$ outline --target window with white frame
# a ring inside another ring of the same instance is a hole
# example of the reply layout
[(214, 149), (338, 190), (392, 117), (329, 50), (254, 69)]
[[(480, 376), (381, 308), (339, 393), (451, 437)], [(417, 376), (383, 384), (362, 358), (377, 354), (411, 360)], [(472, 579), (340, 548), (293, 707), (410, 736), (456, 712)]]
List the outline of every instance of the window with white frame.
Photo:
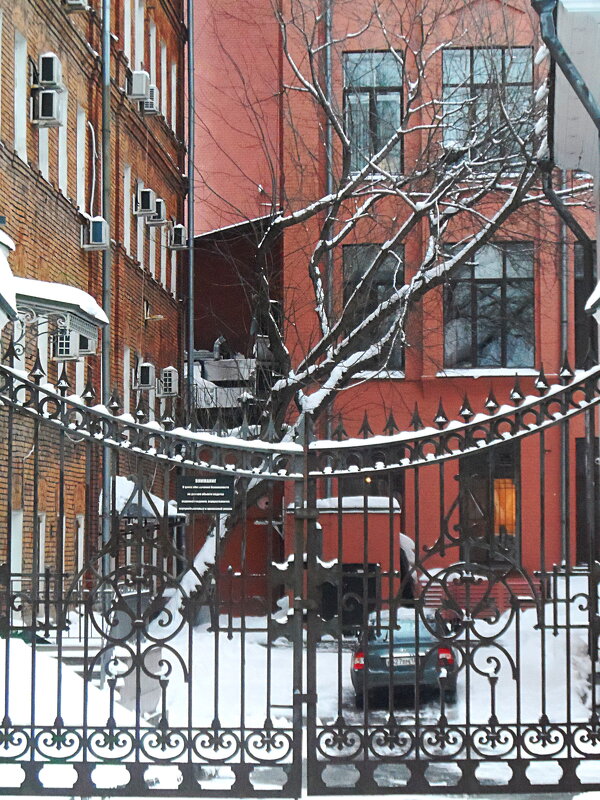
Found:
[(140, 70), (144, 68), (145, 50), (145, 0), (135, 0), (134, 40), (135, 54), (135, 69)]
[(48, 181), (49, 179), (49, 129), (44, 127), (38, 128), (38, 164), (39, 170), (43, 178)]
[(131, 0), (123, 0), (123, 51), (129, 65), (131, 65), (132, 59), (132, 24), (131, 15), (132, 11), (131, 6)]
[(61, 102), (63, 103), (63, 119), (64, 123), (58, 128), (58, 187), (66, 198), (68, 195), (68, 133), (69, 127), (68, 104), (68, 91), (65, 89), (62, 94)]
[(177, 289), (177, 255), (176, 251), (172, 250), (171, 253), (171, 265), (170, 288), (171, 294), (175, 296)]
[[(402, 110), (402, 64), (393, 52), (364, 51), (344, 53), (344, 112), (346, 131), (350, 141), (351, 159), (350, 169), (357, 172), (364, 167), (366, 161), (382, 150), (390, 139), (395, 136), (401, 124)], [(399, 140), (378, 163), (384, 169), (397, 175), (402, 170), (402, 146)]]
[(176, 134), (177, 130), (177, 63), (172, 61), (171, 66), (171, 128)]
[(534, 250), (531, 242), (497, 242), (480, 248), (473, 260), (456, 271), (445, 287), (444, 300), (444, 344), (445, 368), (474, 368), (515, 367), (530, 368), (534, 366)]
[(27, 122), (28, 100), (28, 75), (27, 42), (24, 36), (19, 32), (15, 30), (14, 39), (14, 148), (18, 156), (25, 161), (27, 160)]
[(131, 183), (131, 166), (125, 163), (123, 173), (123, 244), (127, 254), (131, 256), (131, 226), (132, 206)]
[(168, 96), (167, 73), (167, 47), (165, 42), (161, 40), (160, 57), (160, 101), (161, 113), (164, 118), (167, 119), (167, 100)]
[(148, 266), (151, 276), (155, 278), (156, 276), (156, 227), (150, 225), (149, 229), (149, 233), (148, 237), (149, 241), (149, 254), (148, 259), (149, 263)]
[(131, 384), (131, 351), (128, 346), (124, 346), (123, 357), (123, 413), (129, 413), (131, 406), (130, 402)]
[(162, 286), (166, 288), (167, 284), (167, 230), (166, 225), (160, 226), (160, 282)]
[(149, 29), (149, 65), (150, 83), (157, 86), (156, 56), (157, 46), (157, 30), (154, 22), (150, 22)]
[(76, 130), (76, 202), (80, 210), (86, 211), (86, 148), (87, 122), (85, 109), (78, 105), (77, 109)]
[(469, 144), (470, 140), (477, 142), (480, 153), (492, 158), (517, 154), (519, 146), (517, 139), (510, 131), (508, 119), (518, 133), (526, 135), (532, 101), (533, 61), (531, 47), (504, 48), (492, 47), (487, 48), (451, 48), (443, 51), (443, 139), (446, 146)]

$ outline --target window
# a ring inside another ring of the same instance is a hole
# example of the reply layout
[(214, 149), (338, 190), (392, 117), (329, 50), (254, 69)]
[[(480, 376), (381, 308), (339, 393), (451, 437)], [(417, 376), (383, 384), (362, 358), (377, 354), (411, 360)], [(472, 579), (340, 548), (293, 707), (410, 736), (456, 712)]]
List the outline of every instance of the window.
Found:
[(597, 363), (597, 348), (598, 332), (597, 323), (593, 316), (586, 313), (585, 308), (586, 303), (596, 284), (595, 268), (596, 258), (596, 246), (594, 242), (587, 255), (584, 245), (578, 241), (575, 245), (574, 262), (574, 317), (575, 339), (575, 367), (581, 369), (589, 365), (590, 360)]
[(14, 40), (14, 147), (18, 156), (25, 161), (27, 160), (27, 116), (29, 99), (28, 86), (27, 45), (26, 39), (19, 32), (15, 31)]
[(167, 229), (164, 225), (160, 227), (160, 278), (160, 282), (165, 289), (167, 285)]
[(144, 52), (145, 20), (145, 4), (144, 0), (135, 0), (134, 25), (135, 68), (135, 70), (142, 70), (144, 67), (144, 60), (145, 56)]
[[(360, 289), (360, 299), (355, 313), (350, 315), (345, 326), (348, 332), (375, 310), (380, 303), (390, 296), (394, 289), (400, 288), (404, 282), (403, 247), (398, 245), (395, 250), (386, 255), (374, 272)], [(380, 252), (380, 246), (375, 244), (358, 244), (343, 246), (343, 300), (345, 305), (363, 277)], [(385, 367), (392, 370), (403, 370), (403, 349), (400, 342), (394, 342), (391, 351), (384, 364), (373, 364), (372, 368)], [(381, 334), (384, 335), (390, 329), (390, 321), (381, 324)], [(368, 346), (372, 341), (372, 333), (365, 336), (364, 346)]]
[(157, 31), (155, 23), (151, 21), (149, 28), (149, 46), (150, 50), (149, 57), (149, 65), (150, 83), (153, 85), (157, 85), (156, 58), (157, 36)]
[(465, 560), (485, 564), (506, 564), (507, 559), (514, 562), (519, 558), (519, 517), (518, 513), (519, 481), (519, 457), (518, 442), (512, 441), (489, 448), (483, 452), (461, 458), (459, 471), (460, 485), (460, 508), (462, 556)]
[[(351, 171), (358, 171), (363, 168), (366, 160), (374, 156), (397, 131), (401, 124), (402, 106), (402, 65), (392, 52), (356, 52), (344, 54), (344, 102), (346, 130), (351, 144)], [(394, 174), (401, 172), (402, 164), (402, 149), (399, 141), (379, 163), (382, 168)]]
[(132, 33), (131, 18), (131, 0), (124, 0), (123, 5), (123, 51), (128, 63), (131, 64), (132, 57), (131, 46)]
[(67, 90), (63, 90), (63, 98), (62, 98), (64, 113), (64, 123), (58, 128), (58, 187), (66, 198), (68, 195), (68, 131), (69, 127), (68, 106), (68, 97)]
[(177, 255), (176, 251), (172, 250), (171, 253), (171, 265), (170, 288), (171, 294), (175, 296), (177, 289)]
[(79, 209), (85, 211), (86, 165), (86, 112), (82, 107), (78, 106), (77, 111), (76, 144), (76, 198)]
[(533, 247), (531, 243), (495, 243), (481, 248), (473, 262), (462, 267), (446, 285), (444, 303), (444, 365), (449, 368), (522, 367), (534, 367), (534, 314)]
[(170, 102), (171, 106), (171, 128), (175, 134), (177, 131), (177, 62), (171, 62), (171, 98)]
[(131, 256), (131, 223), (132, 207), (131, 184), (131, 165), (125, 164), (123, 174), (123, 242), (126, 254)]
[(129, 346), (124, 346), (123, 359), (123, 413), (130, 413), (131, 372), (131, 352)]
[(532, 52), (530, 47), (518, 48), (469, 48), (444, 50), (443, 57), (444, 144), (449, 147), (454, 144), (465, 145), (472, 137), (479, 141), (489, 133), (493, 133), (480, 149), (486, 157), (497, 157), (517, 154), (519, 145), (508, 130), (501, 109), (502, 103), (510, 120), (514, 122), (516, 131), (525, 134), (532, 101)]
[(148, 268), (153, 278), (156, 278), (156, 228), (153, 226), (149, 228), (149, 249)]
[(165, 42), (161, 40), (160, 57), (160, 94), (161, 114), (166, 120), (167, 116), (167, 93), (168, 89), (167, 84), (167, 48)]
[(47, 181), (49, 180), (49, 132), (48, 128), (43, 127), (38, 129), (38, 167), (43, 178)]

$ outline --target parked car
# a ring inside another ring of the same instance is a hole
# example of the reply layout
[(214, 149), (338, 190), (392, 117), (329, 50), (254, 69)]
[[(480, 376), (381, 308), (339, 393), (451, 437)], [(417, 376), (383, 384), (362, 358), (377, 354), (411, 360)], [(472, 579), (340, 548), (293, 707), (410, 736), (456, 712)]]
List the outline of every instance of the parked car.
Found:
[[(430, 693), (443, 690), (445, 704), (455, 704), (457, 695), (457, 682), (455, 653), (452, 647), (431, 632), (437, 628), (433, 615), (426, 626), (419, 617), (418, 628), (414, 620), (418, 613), (412, 608), (403, 608), (397, 610), (391, 626), (389, 612), (385, 610), (369, 615), (367, 630), (359, 638), (352, 655), (351, 666), (351, 679), (355, 694), (356, 707), (362, 710), (366, 693), (372, 700), (377, 693), (383, 694), (402, 687), (419, 687), (420, 691)], [(418, 634), (418, 652), (417, 647), (417, 630)]]

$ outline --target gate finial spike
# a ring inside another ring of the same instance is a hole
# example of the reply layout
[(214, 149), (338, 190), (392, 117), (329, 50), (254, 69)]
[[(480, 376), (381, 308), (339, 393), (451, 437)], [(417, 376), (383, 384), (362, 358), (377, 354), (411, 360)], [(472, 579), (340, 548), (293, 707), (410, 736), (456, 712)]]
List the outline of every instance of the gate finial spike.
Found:
[(592, 346), (588, 346), (586, 354), (583, 365), (584, 369), (587, 370), (591, 369), (598, 364), (598, 359), (596, 356)]
[(87, 406), (91, 405), (96, 396), (92, 381), (92, 374), (90, 369), (88, 373), (86, 384), (83, 392), (81, 396)]
[(400, 431), (395, 419), (391, 408), (384, 428), (384, 433), (389, 436), (391, 436)]
[(338, 415), (338, 422), (336, 427), (332, 433), (332, 438), (338, 441), (341, 441), (348, 438), (347, 432), (344, 427), (342, 414)]
[(440, 398), (438, 409), (436, 415), (434, 419), (434, 423), (441, 429), (448, 423), (448, 419), (445, 413), (443, 406), (442, 399)]
[(270, 443), (275, 443), (278, 439), (277, 432), (274, 423), (272, 413), (269, 413), (269, 416), (267, 426), (264, 432), (264, 440)]
[(41, 361), (39, 349), (36, 352), (36, 356), (34, 364), (32, 369), (29, 374), (30, 379), (38, 386), (41, 380), (46, 374), (42, 366)]
[(57, 385), (58, 392), (64, 397), (67, 393), (70, 388), (71, 388), (67, 373), (66, 362), (63, 361), (62, 364), (59, 379)]
[(569, 382), (574, 376), (574, 373), (570, 365), (567, 352), (565, 351), (562, 365), (559, 374), (562, 383), (565, 384)]
[(2, 360), (5, 365), (13, 366), (18, 354), (17, 353), (13, 339), (11, 338), (9, 342), (5, 352)]
[(164, 411), (161, 417), (161, 423), (166, 431), (170, 430), (174, 427), (173, 408), (173, 398), (166, 398), (167, 402), (165, 404)]
[(460, 416), (462, 416), (465, 422), (468, 422), (474, 415), (473, 411), (470, 404), (467, 393), (465, 392), (463, 399), (461, 408), (459, 412)]
[(549, 388), (549, 385), (546, 378), (543, 365), (541, 363), (539, 372), (537, 377), (534, 383), (534, 386), (541, 396), (545, 394)]
[(222, 436), (223, 431), (222, 426), (221, 410), (219, 406), (216, 414), (214, 423), (211, 431), (214, 435), (218, 437)]
[(247, 403), (243, 403), (243, 409), (242, 422), (239, 430), (239, 434), (242, 439), (248, 440), (250, 437), (250, 429), (248, 421), (247, 407)]
[(423, 429), (424, 425), (419, 410), (417, 401), (415, 404), (410, 423), (414, 431), (418, 431)]
[(373, 432), (370, 425), (367, 412), (365, 409), (363, 420), (358, 432), (365, 440), (371, 436), (373, 436)]
[(515, 382), (509, 396), (511, 401), (517, 405), (521, 403), (524, 399), (524, 395), (521, 389), (520, 384), (520, 380), (517, 374), (515, 377)]
[(487, 400), (485, 401), (485, 405), (486, 409), (491, 413), (489, 414), (494, 414), (498, 410), (499, 406), (492, 388), (490, 385), (490, 389)]
[(141, 392), (136, 407), (135, 416), (136, 420), (139, 424), (143, 424), (146, 420), (146, 414), (143, 400)]
[(108, 402), (108, 407), (113, 416), (116, 416), (121, 408), (121, 404), (117, 389), (114, 387)]

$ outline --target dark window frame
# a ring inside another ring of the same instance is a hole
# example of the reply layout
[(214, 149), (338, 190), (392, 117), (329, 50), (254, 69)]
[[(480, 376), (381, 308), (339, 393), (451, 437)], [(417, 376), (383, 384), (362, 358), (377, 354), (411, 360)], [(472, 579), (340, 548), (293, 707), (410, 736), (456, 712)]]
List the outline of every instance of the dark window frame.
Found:
[(588, 264), (585, 258), (585, 245), (581, 242), (574, 242), (574, 285), (573, 312), (575, 344), (575, 369), (585, 369), (589, 364), (590, 358), (596, 364), (598, 360), (598, 325), (594, 317), (585, 311), (585, 306), (589, 297), (596, 285), (596, 241), (591, 243), (591, 251)]
[[(377, 137), (377, 121), (379, 117), (377, 113), (377, 100), (378, 96), (397, 95), (399, 102), (399, 117), (402, 121), (404, 110), (404, 75), (400, 84), (394, 84), (387, 86), (373, 86), (365, 84), (348, 84), (346, 80), (347, 70), (347, 58), (355, 55), (389, 54), (390, 50), (367, 49), (369, 50), (347, 51), (342, 54), (343, 68), (343, 110), (344, 128), (350, 141), (350, 148), (351, 172), (355, 173), (360, 171), (366, 163), (367, 159), (372, 157), (379, 150), (374, 147)], [(353, 144), (351, 131), (352, 125), (349, 113), (349, 99), (350, 95), (366, 95), (369, 100), (369, 154), (353, 150)], [(396, 146), (398, 150), (398, 170), (393, 174), (402, 174), (404, 167), (404, 150), (402, 136)], [(351, 162), (362, 161), (362, 166), (357, 166)]]
[[(346, 274), (347, 264), (346, 255), (353, 249), (355, 253), (361, 248), (379, 248), (381, 244), (370, 242), (342, 245), (342, 297), (344, 308), (352, 293), (360, 281), (360, 277), (356, 280), (347, 279)], [(397, 352), (392, 356), (399, 362), (391, 367), (387, 364), (382, 367), (377, 364), (373, 364), (372, 369), (390, 372), (403, 372), (405, 367), (405, 349), (403, 345), (396, 343)], [(384, 280), (375, 280), (376, 275), (372, 278), (369, 290), (369, 295), (378, 293), (378, 288), (384, 292), (387, 290), (391, 291), (394, 287)], [(402, 285), (404, 285), (405, 275), (405, 245), (401, 242), (388, 256), (396, 256), (401, 259), (402, 267)], [(373, 307), (369, 308), (370, 303), (365, 302), (362, 307), (367, 317), (382, 299), (375, 297)], [(368, 363), (364, 369), (370, 370)], [(379, 265), (380, 270), (384, 265), (383, 263)]]
[[(535, 325), (535, 249), (533, 241), (495, 241), (488, 244), (502, 252), (502, 278), (475, 278), (476, 260), (462, 267), (463, 271), (467, 269), (471, 272), (468, 277), (456, 275), (449, 278), (444, 288), (443, 306), (444, 312), (444, 366), (449, 369), (460, 369), (533, 368), (535, 364), (536, 348)], [(533, 304), (531, 322), (532, 353), (531, 363), (518, 365), (508, 363), (508, 337), (510, 333), (508, 329), (507, 290), (509, 284), (530, 285)], [(483, 284), (500, 286), (501, 325), (499, 329), (500, 339), (500, 357), (498, 365), (480, 364), (479, 352), (478, 329), (479, 317), (477, 287)], [(458, 284), (470, 284), (470, 298), (469, 302), (471, 331), (469, 364), (450, 363), (449, 354), (447, 350), (447, 325), (458, 317), (448, 318), (448, 312), (452, 304), (452, 295)], [(519, 247), (529, 246), (531, 250), (531, 276), (525, 278), (507, 277), (507, 266), (510, 247), (515, 245)]]
[[(461, 530), (461, 558), (485, 565), (505, 569), (509, 561), (520, 567), (522, 556), (521, 493), (521, 449), (519, 440), (513, 439), (459, 459), (460, 506), (459, 511)], [(495, 513), (494, 480), (507, 478), (513, 481), (515, 489), (515, 534), (495, 533)], [(469, 505), (481, 511), (475, 516), (469, 515)], [(477, 485), (478, 477), (482, 482)]]
[[(462, 88), (469, 88), (469, 98), (479, 97), (487, 89), (496, 86), (502, 95), (502, 101), (506, 103), (506, 90), (512, 88), (516, 89), (528, 86), (530, 95), (533, 101), (534, 83), (534, 67), (533, 48), (529, 46), (518, 46), (514, 47), (502, 46), (486, 46), (480, 47), (471, 46), (467, 47), (450, 47), (443, 50), (442, 55), (442, 102), (447, 103), (446, 92)], [(475, 58), (477, 53), (486, 52), (492, 53), (494, 51), (501, 53), (501, 75), (498, 81), (482, 81), (476, 80)], [(469, 52), (469, 80), (457, 82), (445, 79), (444, 56), (449, 52)], [(506, 57), (506, 53), (511, 53), (516, 51), (528, 51), (530, 55), (530, 73), (529, 80), (507, 81), (507, 66), (510, 62)], [(473, 130), (477, 122), (477, 109), (475, 101), (469, 104), (469, 131)], [(442, 125), (444, 141), (447, 129), (452, 129), (453, 125), (445, 119), (446, 113), (444, 109), (444, 118)], [(499, 158), (515, 154), (506, 150), (498, 154)], [(456, 112), (453, 119), (457, 119)]]

